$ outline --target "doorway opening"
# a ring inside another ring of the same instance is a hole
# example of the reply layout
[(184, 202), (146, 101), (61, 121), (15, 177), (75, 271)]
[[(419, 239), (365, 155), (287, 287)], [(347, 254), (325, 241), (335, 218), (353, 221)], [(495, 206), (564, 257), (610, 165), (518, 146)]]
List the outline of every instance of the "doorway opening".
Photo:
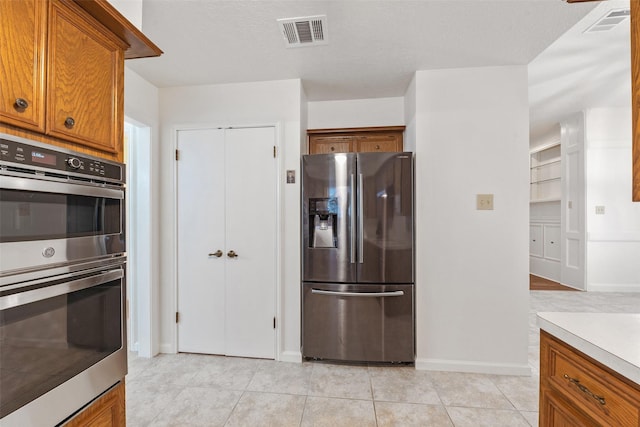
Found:
[(140, 357), (152, 357), (154, 354), (152, 342), (152, 279), (152, 257), (151, 178), (151, 135), (150, 128), (125, 117), (124, 136), (124, 146), (126, 169), (126, 194), (125, 201), (127, 208), (126, 224), (127, 266), (127, 333), (129, 350), (137, 352)]

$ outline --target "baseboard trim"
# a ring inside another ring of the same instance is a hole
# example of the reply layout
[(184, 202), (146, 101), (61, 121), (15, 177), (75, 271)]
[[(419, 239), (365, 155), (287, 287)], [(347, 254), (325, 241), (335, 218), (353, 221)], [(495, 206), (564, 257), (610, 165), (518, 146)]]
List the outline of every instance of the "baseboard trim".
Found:
[(173, 345), (166, 343), (162, 343), (161, 345), (160, 343), (159, 353), (172, 354), (176, 354), (177, 352)]
[(616, 284), (594, 283), (588, 283), (587, 288), (588, 292), (640, 292), (640, 284)]
[(300, 363), (302, 362), (302, 357), (301, 352), (297, 351), (284, 351), (280, 353), (279, 358), (278, 360), (283, 362)]
[(490, 363), (477, 361), (463, 361), (439, 359), (416, 359), (414, 367), (418, 370), (457, 372), (472, 373), (521, 376), (531, 376), (531, 367), (527, 364)]

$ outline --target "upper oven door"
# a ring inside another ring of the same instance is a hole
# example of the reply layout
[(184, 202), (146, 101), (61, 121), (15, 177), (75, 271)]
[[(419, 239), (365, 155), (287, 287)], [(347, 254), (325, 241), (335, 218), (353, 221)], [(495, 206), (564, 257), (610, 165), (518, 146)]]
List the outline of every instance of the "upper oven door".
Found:
[(0, 276), (83, 261), (125, 252), (124, 231), (124, 188), (72, 183), (67, 180), (35, 176), (27, 178), (21, 176), (1, 175), (0, 183)]

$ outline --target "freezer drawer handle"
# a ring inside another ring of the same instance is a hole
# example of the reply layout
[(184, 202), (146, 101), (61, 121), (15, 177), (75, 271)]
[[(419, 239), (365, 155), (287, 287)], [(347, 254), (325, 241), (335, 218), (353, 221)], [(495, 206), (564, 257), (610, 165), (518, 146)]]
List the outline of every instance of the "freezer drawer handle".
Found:
[(400, 290), (396, 291), (384, 292), (349, 292), (329, 291), (317, 289), (312, 289), (312, 294), (335, 296), (360, 297), (396, 297), (404, 295), (404, 291)]

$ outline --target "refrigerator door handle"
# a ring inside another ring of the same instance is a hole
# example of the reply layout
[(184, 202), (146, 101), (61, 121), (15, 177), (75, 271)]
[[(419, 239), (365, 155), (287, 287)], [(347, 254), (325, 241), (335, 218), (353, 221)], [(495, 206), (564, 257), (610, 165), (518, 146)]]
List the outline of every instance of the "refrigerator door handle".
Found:
[(363, 252), (364, 246), (363, 242), (364, 240), (364, 236), (363, 203), (363, 174), (359, 174), (358, 179), (358, 217), (358, 263), (364, 263), (364, 257)]
[(350, 225), (350, 234), (351, 238), (350, 247), (350, 263), (353, 264), (357, 261), (355, 260), (356, 244), (356, 236), (355, 211), (356, 207), (355, 202), (355, 179), (354, 174), (351, 174), (350, 191), (351, 192), (350, 197), (351, 210), (350, 217), (351, 224)]
[(359, 297), (395, 297), (404, 296), (404, 291), (401, 290), (385, 292), (351, 292), (329, 291), (317, 289), (312, 289), (310, 293), (314, 294), (334, 296)]

